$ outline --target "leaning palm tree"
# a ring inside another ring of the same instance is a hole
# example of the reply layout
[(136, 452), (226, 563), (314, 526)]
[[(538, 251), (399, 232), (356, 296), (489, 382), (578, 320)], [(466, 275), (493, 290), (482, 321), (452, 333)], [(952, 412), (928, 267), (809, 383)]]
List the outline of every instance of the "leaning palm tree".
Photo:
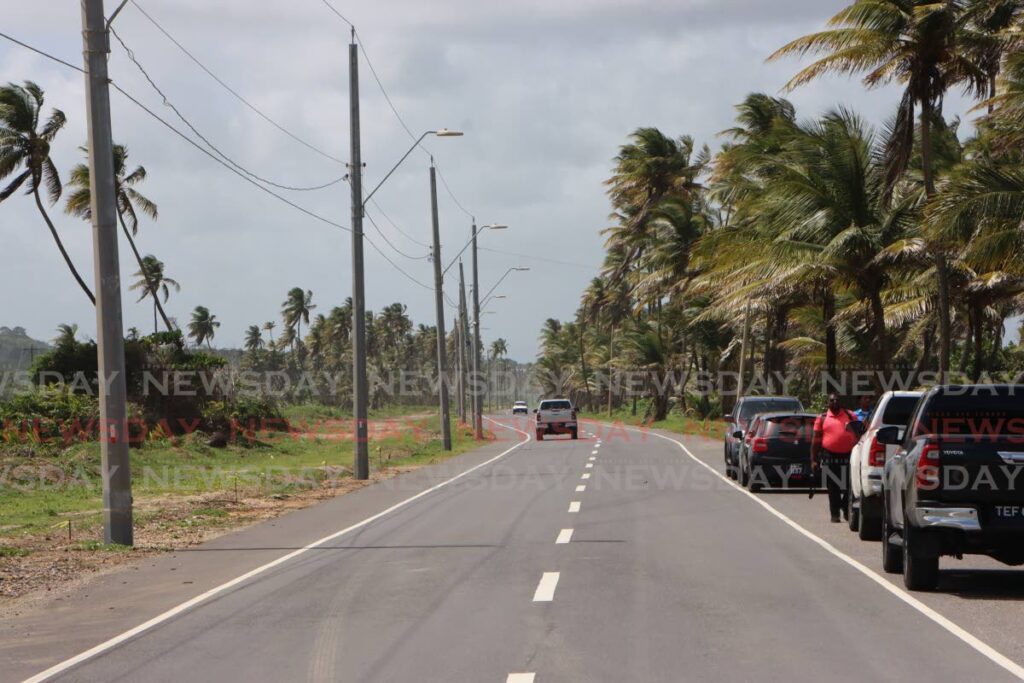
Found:
[(215, 335), (216, 329), (220, 327), (220, 324), (205, 306), (197, 306), (192, 313), (192, 319), (188, 326), (189, 335), (198, 347), (205, 342), (208, 348), (211, 348), (211, 342)]
[(304, 291), (299, 287), (294, 287), (289, 291), (286, 299), (282, 304), (282, 315), (286, 326), (292, 333), (291, 338), (294, 346), (295, 341), (301, 341), (301, 325), (304, 320), (308, 325), (311, 311), (316, 307), (312, 302), (312, 292), (308, 290)]
[(168, 300), (171, 288), (180, 292), (180, 286), (177, 281), (165, 275), (163, 263), (153, 255), (147, 255), (140, 260), (140, 269), (134, 274), (137, 279), (130, 287), (131, 290), (137, 290), (141, 291), (138, 301), (142, 301), (149, 296), (153, 301), (153, 311), (154, 335), (158, 330), (157, 316), (159, 311), (163, 317), (168, 327), (168, 331), (173, 331), (173, 327), (163, 312), (160, 300), (161, 293), (164, 304)]
[[(920, 151), (925, 194), (931, 198), (936, 192), (933, 169), (932, 124), (940, 113), (943, 97), (949, 88), (958, 84), (979, 95), (987, 94), (990, 77), (970, 58), (971, 50), (958, 43), (966, 37), (963, 0), (856, 0), (829, 20), (830, 29), (794, 40), (771, 55), (769, 61), (786, 55), (825, 54), (821, 58), (798, 73), (786, 86), (793, 89), (828, 73), (853, 74), (865, 72), (864, 83), (869, 88), (897, 81), (904, 89), (885, 156), (887, 164), (886, 187), (890, 193), (910, 164), (914, 150), (915, 108), (920, 106)], [(935, 263), (940, 341), (940, 372), (949, 371), (951, 344), (950, 286), (948, 257), (941, 245), (931, 245), (931, 254)]]
[[(147, 173), (145, 167), (139, 166), (128, 173), (128, 151), (124, 145), (113, 145), (113, 164), (117, 215), (123, 233), (131, 248), (140, 272), (144, 271), (143, 258), (139, 251), (134, 238), (138, 232), (140, 212), (154, 220), (158, 218), (157, 206), (133, 187), (145, 180)], [(69, 214), (87, 220), (91, 220), (91, 189), (89, 165), (79, 164), (72, 169), (68, 184), (72, 189), (66, 202), (65, 211)], [(157, 311), (170, 332), (174, 329), (159, 299), (154, 292), (152, 297)], [(82, 152), (88, 151), (83, 147)]]
[(22, 169), (0, 193), (0, 202), (5, 200), (27, 183), (27, 193), (33, 195), (38, 211), (42, 216), (60, 252), (77, 283), (95, 306), (95, 297), (77, 270), (44, 206), (40, 192), (43, 187), (52, 206), (61, 196), (62, 186), (57, 169), (50, 157), (50, 145), (66, 121), (65, 115), (55, 108), (39, 129), (45, 93), (34, 82), (26, 81), (22, 87), (12, 83), (0, 88), (0, 180)]

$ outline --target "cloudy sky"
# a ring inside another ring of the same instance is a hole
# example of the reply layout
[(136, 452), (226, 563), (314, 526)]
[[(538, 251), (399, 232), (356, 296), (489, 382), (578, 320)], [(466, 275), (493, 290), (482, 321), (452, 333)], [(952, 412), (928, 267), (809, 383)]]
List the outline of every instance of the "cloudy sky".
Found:
[[(510, 266), (530, 267), (507, 278), (483, 323), (485, 339), (506, 338), (513, 358), (532, 359), (543, 319), (573, 315), (581, 289), (598, 271), (609, 210), (602, 185), (618, 147), (635, 127), (652, 125), (717, 146), (716, 134), (732, 124), (733, 106), (752, 91), (777, 92), (799, 65), (793, 61), (765, 64), (764, 57), (790, 39), (817, 29), (844, 3), (838, 0), (404, 0), (332, 1), (356, 25), (366, 50), (398, 111), (415, 132), (442, 127), (462, 129), (466, 136), (428, 142), (457, 201), (482, 223), (506, 222), (511, 229), (481, 237), (481, 291), (487, 291)], [(351, 295), (350, 237), (265, 195), (182, 141), (116, 93), (112, 93), (114, 137), (150, 172), (142, 191), (160, 206), (160, 219), (140, 226), (139, 248), (160, 258), (182, 287), (167, 308), (183, 324), (196, 304), (208, 306), (221, 322), (217, 344), (239, 345), (246, 325), (277, 319), (287, 290), (295, 286), (312, 289), (320, 313)], [(347, 26), (319, 0), (137, 0), (139, 5), (224, 81), (289, 130), (334, 157), (348, 159)], [(114, 26), (153, 79), (199, 131), (239, 164), (270, 180), (292, 186), (318, 186), (342, 175), (345, 167), (300, 145), (249, 110), (188, 59), (130, 3)], [(60, 322), (76, 322), (86, 336), (95, 333), (94, 313), (72, 280), (30, 198), (17, 195), (0, 206), (0, 325), (24, 325), (35, 338), (49, 339)], [(419, 283), (433, 282), (425, 245), (430, 236), (428, 157), (417, 152), (386, 184), (376, 198), (397, 229), (372, 210), (381, 229), (403, 257), (367, 223), (366, 234)], [(61, 108), (69, 120), (52, 153), (63, 174), (80, 160), (85, 131), (82, 75), (0, 40), (0, 81), (34, 80), (46, 90), (48, 106)], [(42, 0), (6, 17), (4, 31), (76, 64), (81, 64), (80, 18), (76, 3)], [(364, 65), (361, 77), (363, 148), (367, 188), (374, 186), (411, 143)], [(864, 92), (858, 83), (835, 78), (791, 94), (801, 116), (814, 116), (840, 102), (853, 107), (880, 124), (896, 106), (894, 90)], [(433, 323), (433, 295), (368, 248), (366, 287), (369, 308), (403, 301), (416, 322)], [(343, 184), (315, 192), (285, 192), (289, 199), (348, 227), (348, 188)], [(110, 77), (168, 119), (174, 118), (115, 42)], [(445, 262), (467, 242), (471, 220), (441, 187), (442, 252)], [(51, 213), (77, 265), (93, 281), (89, 226), (54, 209)], [(151, 328), (151, 309), (125, 292), (125, 326)], [(136, 270), (122, 245), (123, 280)], [(445, 291), (457, 299), (457, 280), (448, 276)], [(955, 96), (946, 104), (949, 115), (964, 109)]]

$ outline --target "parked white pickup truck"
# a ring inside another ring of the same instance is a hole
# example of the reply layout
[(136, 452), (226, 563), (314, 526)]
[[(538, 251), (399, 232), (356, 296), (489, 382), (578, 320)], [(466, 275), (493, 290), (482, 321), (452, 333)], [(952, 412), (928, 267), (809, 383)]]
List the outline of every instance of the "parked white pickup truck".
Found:
[(546, 434), (570, 434), (572, 439), (578, 439), (577, 411), (570, 401), (566, 399), (550, 399), (541, 401), (538, 408), (534, 411), (536, 415), (536, 439), (541, 442)]

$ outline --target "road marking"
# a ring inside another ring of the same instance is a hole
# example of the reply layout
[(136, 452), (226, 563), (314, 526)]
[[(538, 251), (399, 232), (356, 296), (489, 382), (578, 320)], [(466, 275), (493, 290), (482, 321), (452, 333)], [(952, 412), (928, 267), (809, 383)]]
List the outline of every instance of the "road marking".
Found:
[(593, 468), (593, 462), (589, 462), (585, 464), (585, 468), (589, 469)]
[(1024, 667), (1018, 664), (952, 621), (910, 594), (891, 583), (884, 577), (807, 529), (756, 495), (751, 493), (696, 456), (680, 441), (653, 431), (647, 433), (673, 443), (680, 447), (686, 455), (737, 491), (747, 496), (777, 518), (834, 556), (852, 567), (884, 589), (971, 647), (994, 663), (1020, 679), (1024, 679)]
[(595, 456), (591, 456), (590, 458), (589, 456), (589, 461), (593, 462), (594, 460), (595, 462), (596, 458)]
[(403, 500), (382, 511), (256, 568), (209, 590), (158, 615), (139, 625), (107, 640), (77, 655), (55, 665), (27, 679), (22, 683), (41, 683), (117, 646), (249, 580), (324, 544), (364, 527), (417, 500), (501, 459), (516, 449), (532, 440), (529, 433), (486, 417), (490, 421), (501, 427), (515, 431), (527, 437), (501, 453), (421, 492)]
[(578, 513), (580, 510), (581, 503), (578, 501), (572, 501), (569, 506), (568, 513)]
[(574, 529), (561, 529), (556, 539), (556, 544), (566, 544), (570, 543), (573, 533)]
[(586, 485), (579, 485), (575, 488), (576, 492), (584, 492), (586, 489)]
[[(593, 456), (598, 454), (598, 450), (594, 449), (596, 450), (593, 450), (591, 455)], [(593, 459), (592, 457), (591, 459)]]
[(590, 473), (583, 473), (581, 477), (582, 480), (587, 480), (591, 477)]
[(506, 679), (506, 683), (534, 683), (535, 679), (535, 673), (510, 673)]
[(544, 572), (541, 578), (533, 598), (533, 602), (549, 602), (553, 600), (555, 590), (559, 580), (560, 572)]

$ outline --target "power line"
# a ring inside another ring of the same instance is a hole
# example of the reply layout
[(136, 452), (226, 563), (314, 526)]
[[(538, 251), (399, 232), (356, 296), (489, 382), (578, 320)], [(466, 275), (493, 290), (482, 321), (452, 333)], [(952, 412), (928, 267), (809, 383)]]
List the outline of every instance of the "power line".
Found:
[(225, 82), (208, 68), (194, 55), (176, 39), (154, 18), (142, 8), (136, 0), (132, 0), (133, 6), (190, 59), (215, 81), (252, 111), (279, 130), (297, 142), (320, 155), (339, 164), (345, 164), (346, 162), (322, 150), (313, 144), (308, 142), (289, 130), (258, 108)]
[(381, 237), (391, 248), (393, 250), (401, 256), (410, 260), (426, 260), (430, 258), (430, 255), (413, 256), (401, 250), (397, 247), (391, 241), (381, 230), (370, 214), (364, 211), (364, 215), (370, 222), (372, 226)]
[(318, 186), (300, 187), (284, 185), (259, 176), (233, 160), (216, 146), (194, 126), (168, 98), (137, 59), (134, 53), (116, 31), (111, 26), (110, 31), (125, 51), (130, 60), (142, 74), (149, 84), (163, 100), (163, 104), (172, 110), (179, 120), (183, 123), (212, 150), (220, 157), (240, 171), (264, 184), (291, 191), (312, 191), (326, 188), (343, 181), (346, 176), (340, 177)]
[(346, 23), (354, 30), (354, 24), (350, 21), (343, 15), (327, 0), (322, 0), (323, 4), (327, 6), (330, 10), (342, 20)]
[(383, 210), (375, 199), (371, 197), (370, 201), (374, 206), (379, 214), (398, 232), (413, 243), (426, 248), (430, 248), (430, 245), (413, 237), (399, 227)]
[(306, 215), (326, 224), (350, 233), (351, 229), (324, 217), (278, 194), (232, 167), (186, 135), (119, 86), (116, 82), (111, 81), (110, 85), (130, 101), (185, 141), (210, 158), (247, 182), (273, 197)]
[(64, 60), (18, 40), (7, 34), (0, 32), (0, 36), (14, 43), (40, 55), (60, 64), (84, 74), (85, 70), (80, 67), (70, 63)]
[(435, 289), (431, 286), (426, 284), (418, 280), (404, 269), (399, 266), (384, 253), (369, 237), (364, 234), (365, 241), (383, 258), (394, 268), (406, 278), (423, 289), (430, 291)]

